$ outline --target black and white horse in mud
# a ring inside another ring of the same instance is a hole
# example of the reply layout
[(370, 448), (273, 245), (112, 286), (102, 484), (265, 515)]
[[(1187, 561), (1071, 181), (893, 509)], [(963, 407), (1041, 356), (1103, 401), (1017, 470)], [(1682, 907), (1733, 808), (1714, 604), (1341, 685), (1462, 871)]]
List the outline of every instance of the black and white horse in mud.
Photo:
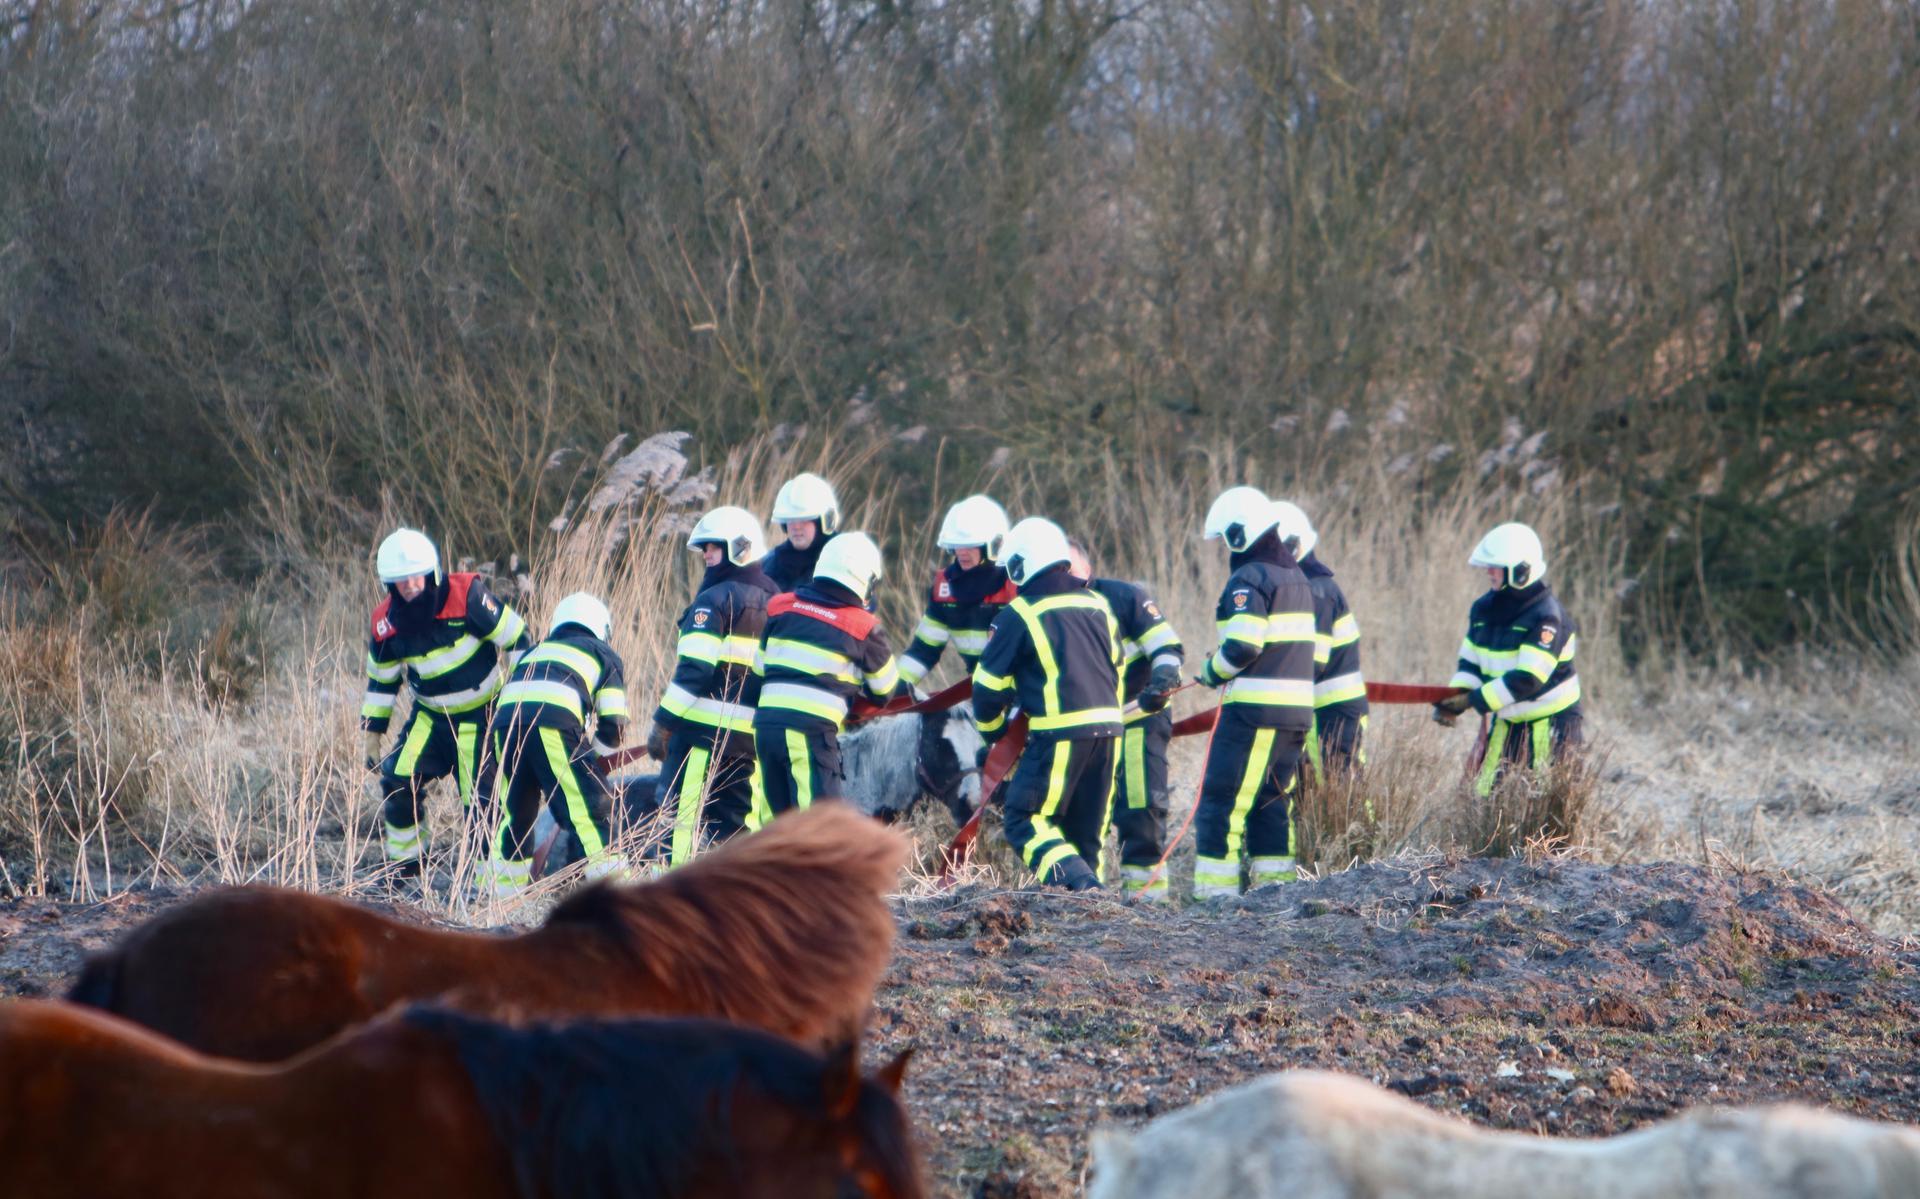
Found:
[[(930, 799), (945, 806), (957, 824), (966, 821), (980, 801), (977, 762), (983, 742), (970, 717), (968, 704), (941, 712), (896, 714), (878, 717), (844, 731), (840, 739), (846, 782), (843, 798), (867, 814), (887, 823), (906, 818), (918, 804)], [(658, 774), (620, 776), (615, 781), (628, 824), (661, 819)], [(568, 833), (555, 839), (539, 873), (550, 873), (583, 856), (577, 841)], [(544, 845), (559, 830), (549, 811), (543, 808), (536, 824), (534, 845)]]

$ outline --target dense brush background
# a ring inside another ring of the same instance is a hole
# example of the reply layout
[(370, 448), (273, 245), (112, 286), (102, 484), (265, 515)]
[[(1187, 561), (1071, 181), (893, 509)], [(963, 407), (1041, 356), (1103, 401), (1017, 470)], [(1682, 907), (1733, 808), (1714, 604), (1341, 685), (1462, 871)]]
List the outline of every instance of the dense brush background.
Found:
[[(716, 499), (761, 510), (794, 469), (821, 468), (891, 555), (885, 615), (905, 633), (941, 505), (979, 488), (1089, 536), (1106, 569), (1154, 582), (1188, 641), (1205, 646), (1220, 563), (1193, 535), (1216, 487), (1249, 481), (1306, 505), (1361, 614), (1372, 677), (1440, 681), (1477, 582), (1461, 563), (1486, 525), (1515, 517), (1540, 526), (1575, 614), (1605, 757), (1581, 839), (1611, 853), (1722, 855), (1807, 869), (1890, 928), (1916, 923), (1914, 720), (1920, 524), (1920, 9), (1889, 3), (1349, 2), (959, 0), (949, 3), (393, 0), (0, 0), (0, 516), (7, 585), (0, 611), (0, 701), (16, 733), (0, 751), (0, 887), (92, 893), (138, 878), (273, 877), (317, 886), (352, 882), (369, 818), (352, 737), (373, 544), (399, 519), (434, 531), (451, 559), (488, 564), (534, 618), (575, 584), (609, 591), (643, 706), (661, 683), (690, 560), (666, 534)], [(1374, 787), (1407, 803), (1340, 851), (1497, 842), (1478, 811), (1433, 815), (1466, 746), (1409, 714), (1380, 714)]]

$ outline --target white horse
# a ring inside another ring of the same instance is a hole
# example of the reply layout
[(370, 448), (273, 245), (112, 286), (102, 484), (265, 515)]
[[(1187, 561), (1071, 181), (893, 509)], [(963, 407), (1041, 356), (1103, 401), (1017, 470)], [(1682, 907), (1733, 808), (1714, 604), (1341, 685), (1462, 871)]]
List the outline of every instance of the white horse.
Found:
[(1885, 1199), (1920, 1196), (1920, 1129), (1866, 1121), (1801, 1106), (1695, 1110), (1643, 1130), (1598, 1140), (1557, 1139), (1478, 1129), (1358, 1079), (1326, 1072), (1300, 1071), (1266, 1076), (1152, 1122), (1136, 1134), (1101, 1129), (1094, 1134), (1092, 1199), (1649, 1199)]

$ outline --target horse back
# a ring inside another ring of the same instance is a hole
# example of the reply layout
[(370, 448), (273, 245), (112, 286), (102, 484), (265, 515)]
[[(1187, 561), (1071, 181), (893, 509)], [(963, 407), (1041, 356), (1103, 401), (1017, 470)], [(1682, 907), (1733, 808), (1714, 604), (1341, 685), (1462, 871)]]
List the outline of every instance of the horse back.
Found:
[(103, 992), (108, 1000), (99, 1006), (207, 1053), (248, 1061), (280, 1061), (402, 999), (433, 992), (430, 978), (458, 935), (399, 920), (346, 901), (283, 888), (243, 887), (211, 891), (175, 907), (131, 931), (114, 949), (90, 962), (73, 991), (75, 999), (94, 1003)]

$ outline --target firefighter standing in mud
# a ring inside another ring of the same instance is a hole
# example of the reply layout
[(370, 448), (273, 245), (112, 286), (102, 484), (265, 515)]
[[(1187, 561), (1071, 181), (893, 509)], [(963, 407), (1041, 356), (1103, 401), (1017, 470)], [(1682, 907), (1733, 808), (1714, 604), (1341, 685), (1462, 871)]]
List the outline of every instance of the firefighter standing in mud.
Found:
[(763, 805), (753, 743), (753, 710), (748, 693), (754, 659), (775, 587), (759, 565), (766, 549), (759, 521), (744, 508), (724, 506), (704, 514), (689, 536), (687, 546), (703, 554), (706, 566), (695, 597), (679, 619), (675, 669), (656, 712), (646, 748), (659, 763), (663, 802), (673, 805), (675, 816), (670, 851), (672, 865), (690, 860), (702, 837), (719, 841), (741, 832), (757, 820)]
[(1205, 520), (1204, 537), (1223, 540), (1229, 549), (1231, 573), (1215, 611), (1220, 643), (1199, 674), (1203, 685), (1224, 689), (1219, 714), (1209, 745), (1195, 820), (1197, 848), (1193, 896), (1203, 899), (1236, 895), (1241, 889), (1243, 855), (1250, 886), (1295, 880), (1297, 867), (1290, 846), (1289, 798), (1312, 722), (1315, 639), (1313, 594), (1307, 579), (1281, 538), (1275, 503), (1253, 487), (1233, 487), (1217, 497)]
[(1507, 523), (1490, 530), (1469, 557), (1469, 564), (1485, 571), (1491, 587), (1472, 606), (1452, 685), (1465, 690), (1435, 704), (1435, 719), (1449, 726), (1469, 708), (1492, 717), (1485, 752), (1473, 785), (1476, 795), (1488, 796), (1509, 767), (1528, 769), (1542, 779), (1555, 761), (1582, 741), (1581, 688), (1574, 666), (1577, 628), (1545, 581), (1547, 565), (1539, 536), (1525, 524)]
[(623, 738), (628, 716), (622, 659), (609, 643), (612, 617), (603, 602), (587, 593), (574, 593), (555, 605), (550, 634), (523, 657), (498, 697), (490, 733), (501, 779), (496, 791), (504, 811), (479, 888), (504, 899), (520, 892), (530, 883), (532, 838), (539, 809), (546, 803), (560, 827), (572, 832), (584, 851), (588, 879), (619, 873), (627, 863), (611, 849), (613, 795), (595, 760), (614, 753)]
[(1276, 508), (1281, 541), (1296, 559), (1312, 590), (1315, 622), (1315, 646), (1313, 684), (1314, 719), (1306, 744), (1306, 757), (1312, 783), (1323, 784), (1331, 777), (1336, 783), (1364, 762), (1363, 738), (1370, 711), (1360, 657), (1361, 630), (1333, 571), (1317, 557), (1318, 536), (1303, 510), (1288, 501), (1278, 501)]
[(772, 580), (777, 592), (790, 592), (815, 575), (817, 560), (839, 530), (840, 510), (835, 490), (823, 477), (804, 471), (779, 488), (771, 517), (786, 539), (766, 554), (760, 568)]
[(835, 537), (820, 554), (810, 579), (772, 599), (755, 666), (754, 735), (766, 805), (771, 815), (809, 806), (817, 799), (842, 796), (844, 779), (838, 740), (852, 702), (863, 693), (882, 704), (904, 689), (888, 639), (869, 607), (882, 573), (881, 549), (863, 532), (850, 532)]
[(953, 561), (936, 573), (930, 588), (924, 615), (915, 630), (911, 644), (899, 660), (900, 675), (910, 686), (919, 684), (934, 669), (949, 642), (954, 646), (968, 675), (973, 672), (986, 643), (989, 628), (997, 614), (1013, 599), (1017, 589), (996, 560), (1001, 556), (1001, 542), (1008, 532), (1008, 518), (999, 504), (985, 495), (974, 495), (956, 503), (946, 512), (936, 543), (953, 554)]
[[(523, 618), (490, 592), (481, 576), (471, 573), (443, 574), (437, 548), (422, 531), (402, 527), (383, 540), (376, 554), (376, 571), (388, 594), (373, 611), (367, 662), (368, 684), (361, 713), (367, 767), (377, 770), (383, 806), (385, 856), (403, 878), (418, 879), (423, 845), (421, 790), (428, 782), (452, 774), (470, 824), (486, 830), (491, 820), (491, 769), (486, 741), (491, 705), (516, 660), (531, 644)], [(389, 752), (382, 752), (402, 679), (413, 693), (413, 709), (401, 737)]]
[(1084, 544), (1069, 537), (1072, 573), (1105, 601), (1114, 616), (1120, 640), (1123, 720), (1111, 816), (1119, 841), (1122, 891), (1154, 902), (1167, 897), (1166, 875), (1156, 870), (1163, 856), (1168, 810), (1168, 749), (1172, 731), (1169, 696), (1179, 686), (1184, 647), (1143, 584), (1095, 576)]
[(1019, 594), (993, 618), (986, 643), (971, 679), (976, 726), (990, 743), (1005, 734), (1012, 710), (1017, 706), (1028, 719), (1028, 741), (1006, 791), (1004, 824), (1007, 841), (1042, 884), (1077, 890), (1099, 889), (1097, 869), (1114, 779), (1117, 747), (1121, 732), (1118, 626), (1108, 604), (1070, 570), (1071, 552), (1064, 533), (1049, 520), (1027, 517), (1006, 534), (1002, 555), (1007, 575)]

